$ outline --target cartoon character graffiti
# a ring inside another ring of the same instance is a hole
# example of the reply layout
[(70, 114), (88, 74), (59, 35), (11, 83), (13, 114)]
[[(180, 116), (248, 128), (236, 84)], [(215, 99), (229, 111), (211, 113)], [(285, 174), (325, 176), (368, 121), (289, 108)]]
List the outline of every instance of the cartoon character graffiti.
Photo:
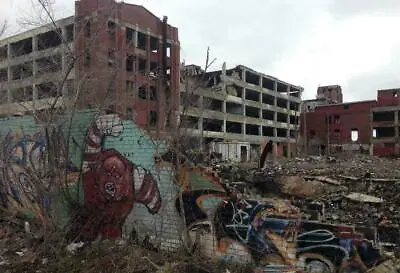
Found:
[(82, 165), (83, 175), (83, 185), (85, 202), (85, 206), (89, 213), (91, 218), (85, 225), (85, 231), (93, 232), (95, 236), (101, 235), (110, 238), (115, 238), (120, 236), (122, 226), (127, 216), (133, 208), (135, 202), (140, 203), (146, 206), (151, 214), (157, 213), (161, 206), (161, 198), (157, 183), (153, 175), (146, 169), (131, 162), (116, 150), (103, 148), (104, 140), (105, 136), (117, 137), (123, 132), (123, 126), (121, 121), (116, 114), (111, 115), (103, 115), (98, 118), (89, 129), (86, 139), (86, 147)]

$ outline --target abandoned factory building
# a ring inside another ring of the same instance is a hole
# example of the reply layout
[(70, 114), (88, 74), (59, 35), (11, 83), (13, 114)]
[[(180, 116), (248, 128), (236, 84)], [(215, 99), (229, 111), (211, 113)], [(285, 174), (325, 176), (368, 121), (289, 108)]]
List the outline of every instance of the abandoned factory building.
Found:
[[(181, 123), (192, 135), (201, 137), (205, 142), (226, 141), (247, 143), (250, 153), (245, 154), (244, 157), (256, 156), (262, 146), (271, 139), (274, 143), (276, 155), (283, 155), (292, 156), (296, 154), (296, 146), (298, 134), (302, 87), (287, 83), (274, 77), (255, 71), (248, 67), (240, 65), (228, 70), (224, 62), (221, 70), (204, 73), (199, 66), (192, 65), (183, 67), (181, 74)], [(243, 153), (239, 156), (243, 158)]]
[(179, 102), (179, 84), (180, 48), (177, 28), (167, 24), (167, 17), (160, 19), (141, 6), (108, 0), (81, 0), (75, 2), (75, 15), (56, 21), (56, 27), (52, 24), (30, 30), (0, 41), (0, 79), (1, 101), (0, 114), (4, 115), (41, 109), (51, 107), (57, 97), (57, 106), (67, 103), (68, 99), (79, 93), (78, 107), (92, 107), (105, 106), (136, 120), (139, 125), (161, 129), (176, 120), (171, 114), (177, 111)]
[[(342, 103), (342, 96), (340, 86), (335, 86), (319, 87), (316, 99), (303, 101), (302, 112), (300, 119), (301, 128), (300, 129), (301, 141), (304, 151), (311, 154), (328, 154), (340, 152), (350, 152), (359, 151), (379, 156), (386, 156), (399, 154), (399, 127), (400, 97), (400, 89), (377, 90), (377, 100), (359, 101), (347, 103)], [(328, 90), (324, 93), (320, 90)]]

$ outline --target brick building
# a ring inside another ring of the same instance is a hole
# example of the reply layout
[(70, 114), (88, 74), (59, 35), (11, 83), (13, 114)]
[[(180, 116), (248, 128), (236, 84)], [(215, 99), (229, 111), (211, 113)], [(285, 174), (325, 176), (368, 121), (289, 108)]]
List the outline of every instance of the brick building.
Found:
[(371, 109), (371, 125), (372, 131), (371, 142), (373, 147), (372, 151), (374, 155), (385, 155), (387, 156), (400, 153), (399, 130), (400, 125), (399, 123), (400, 101), (400, 88), (396, 89), (377, 90), (377, 107)]
[[(180, 48), (177, 28), (167, 24), (167, 18), (160, 19), (141, 6), (108, 0), (81, 0), (75, 2), (75, 15), (56, 22), (57, 28), (52, 25), (36, 28), (0, 41), (0, 81), (1, 101), (0, 114), (9, 114), (50, 107), (56, 97), (62, 97), (57, 101), (60, 106), (70, 100), (72, 94), (79, 89), (79, 107), (88, 107), (104, 105), (130, 117), (134, 117), (137, 123), (142, 126), (151, 125), (155, 128), (162, 129), (173, 122), (179, 107), (179, 52)], [(72, 56), (79, 57), (78, 62), (71, 71), (70, 63)], [(59, 84), (66, 76), (68, 80), (67, 84), (61, 89)]]

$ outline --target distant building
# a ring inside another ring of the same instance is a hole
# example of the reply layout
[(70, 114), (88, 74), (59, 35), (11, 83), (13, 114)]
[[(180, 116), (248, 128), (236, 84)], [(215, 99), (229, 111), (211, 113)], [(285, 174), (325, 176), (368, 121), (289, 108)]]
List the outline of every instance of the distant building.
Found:
[[(162, 129), (175, 122), (179, 105), (179, 83), (180, 47), (177, 28), (167, 24), (167, 18), (160, 19), (142, 6), (109, 0), (81, 0), (75, 2), (75, 15), (55, 22), (59, 30), (50, 25), (37, 28), (0, 40), (0, 87), (1, 95), (0, 114), (4, 115), (41, 109), (50, 107), (55, 98), (60, 98), (57, 107), (67, 102), (74, 90), (80, 89), (79, 107), (94, 107), (100, 103), (113, 110), (135, 119), (139, 125), (156, 127)], [(58, 87), (68, 69), (73, 55), (80, 58), (67, 79), (67, 83), (60, 91)], [(68, 43), (69, 47), (65, 46), (64, 41)]]
[(246, 143), (251, 144), (251, 154), (256, 154), (265, 141), (272, 140), (275, 144), (275, 150), (278, 155), (295, 155), (297, 151), (296, 146), (299, 127), (298, 121), (300, 113), (301, 96), (303, 88), (283, 81), (274, 77), (255, 71), (248, 67), (241, 65), (226, 70), (225, 63), (221, 70), (204, 73), (199, 67), (194, 65), (186, 66), (180, 74), (189, 76), (187, 82), (182, 76), (181, 85), (181, 120), (183, 125), (191, 130), (186, 131), (194, 136), (200, 136), (206, 143), (218, 141), (227, 143), (227, 141), (242, 143), (241, 157), (247, 158)]
[(317, 99), (326, 99), (328, 104), (338, 104), (343, 102), (343, 100), (342, 89), (340, 85), (330, 85), (326, 86), (319, 86), (317, 90)]

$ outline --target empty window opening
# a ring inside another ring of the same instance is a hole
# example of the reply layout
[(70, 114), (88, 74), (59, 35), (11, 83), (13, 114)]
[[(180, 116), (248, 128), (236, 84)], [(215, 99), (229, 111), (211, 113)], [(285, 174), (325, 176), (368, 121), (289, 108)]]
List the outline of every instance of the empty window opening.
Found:
[(157, 101), (157, 91), (156, 86), (150, 86), (149, 99), (152, 101)]
[(376, 138), (390, 138), (395, 137), (395, 128), (393, 127), (377, 127), (375, 128), (376, 132)]
[(198, 125), (199, 119), (198, 117), (189, 116), (185, 115), (181, 115), (180, 118), (180, 120), (181, 128), (196, 129), (198, 129)]
[(312, 128), (309, 132), (309, 136), (312, 137), (316, 136), (316, 131), (313, 129)]
[(248, 106), (245, 106), (245, 114), (247, 117), (260, 118), (260, 112), (259, 108), (252, 107)]
[(72, 42), (74, 39), (74, 24), (69, 24), (71, 25), (66, 26), (66, 41), (68, 42)]
[(135, 56), (131, 55), (128, 54), (126, 58), (126, 71), (129, 72), (133, 72), (134, 70), (134, 68)]
[(138, 32), (137, 38), (138, 38), (137, 44), (137, 48), (142, 50), (146, 50), (148, 48), (146, 47), (147, 41), (147, 35), (141, 32)]
[(151, 36), (150, 41), (150, 50), (154, 53), (158, 53), (159, 47), (159, 42), (158, 38), (154, 37)]
[(348, 110), (349, 109), (349, 105), (347, 104), (343, 106), (343, 109)]
[(288, 89), (288, 86), (285, 84), (278, 82), (277, 85), (277, 92), (282, 93), (287, 93)]
[(47, 83), (42, 83), (36, 86), (37, 88), (37, 95), (38, 99), (42, 99), (54, 97), (57, 97), (61, 94), (59, 94), (57, 86), (52, 82), (45, 82)]
[(377, 130), (375, 128), (372, 130), (372, 134), (373, 138), (376, 138), (377, 136)]
[(112, 21), (108, 21), (107, 24), (107, 30), (111, 38), (115, 38), (116, 27), (116, 23)]
[(239, 115), (243, 115), (243, 109), (244, 111), (243, 105), (238, 104), (229, 102), (226, 102), (226, 112), (229, 114)]
[(149, 114), (149, 122), (148, 122), (150, 126), (156, 126), (158, 121), (158, 115), (156, 111), (150, 111)]
[(398, 96), (398, 95), (397, 91), (394, 91), (393, 93), (393, 97), (397, 98)]
[(289, 96), (290, 96), (299, 98), (301, 93), (301, 91), (297, 88), (292, 86), (290, 87)]
[(299, 103), (291, 102), (290, 103), (290, 107), (289, 105), (290, 109), (290, 110), (297, 111), (299, 111), (300, 104)]
[(11, 101), (14, 102), (32, 101), (33, 99), (33, 90), (32, 86), (27, 86), (27, 87), (14, 90), (11, 91)]
[(38, 50), (42, 50), (58, 46), (62, 43), (60, 36), (61, 31), (59, 29), (55, 31), (51, 31), (40, 34), (37, 36), (38, 46)]
[(336, 124), (340, 124), (340, 115), (334, 115), (333, 118), (333, 123)]
[(274, 112), (272, 111), (266, 110), (262, 110), (262, 118), (266, 120), (270, 120), (273, 121), (274, 119)]
[(332, 120), (333, 120), (331, 115), (327, 116), (325, 116), (325, 124), (332, 124)]
[(200, 97), (199, 95), (183, 92), (182, 92), (180, 97), (181, 105), (184, 107), (194, 107), (196, 108), (200, 107)]
[(229, 133), (241, 134), (242, 132), (242, 125), (241, 123), (226, 121), (226, 132)]
[(6, 90), (0, 90), (0, 103), (2, 104), (7, 103), (9, 102), (8, 97), (8, 91)]
[(139, 87), (138, 92), (138, 97), (142, 99), (147, 99), (147, 89), (146, 85), (143, 85)]
[(277, 137), (286, 138), (287, 136), (287, 129), (277, 128)]
[(4, 69), (0, 69), (0, 82), (7, 82), (8, 80), (8, 69), (6, 68)]
[(135, 30), (128, 27), (126, 29), (126, 41), (127, 45), (132, 46), (135, 44)]
[(126, 108), (126, 117), (128, 120), (132, 120), (133, 118), (133, 109), (131, 107), (127, 107), (129, 108)]
[(0, 47), (0, 61), (4, 60), (8, 58), (8, 46), (4, 46)]
[(257, 125), (250, 124), (246, 124), (246, 134), (249, 135), (259, 135), (259, 126)]
[(273, 80), (266, 78), (263, 77), (262, 80), (262, 87), (266, 89), (273, 90), (274, 90), (274, 84), (275, 86), (274, 80)]
[(91, 22), (89, 18), (88, 20), (86, 20), (84, 27), (84, 36), (86, 37), (90, 37), (91, 35)]
[(126, 81), (126, 90), (128, 98), (134, 98), (135, 90), (135, 83), (132, 81)]
[(296, 125), (296, 120), (297, 122), (296, 116), (290, 115), (290, 124)]
[(277, 113), (277, 121), (279, 122), (286, 123), (287, 121), (287, 115), (282, 113)]
[(91, 54), (89, 50), (90, 49), (86, 49), (85, 51), (84, 66), (89, 67), (91, 64)]
[(158, 73), (158, 63), (156, 62), (150, 62), (150, 72), (154, 73), (154, 75), (157, 75)]
[(358, 129), (353, 129), (355, 128), (351, 129), (351, 140), (354, 142), (358, 141), (359, 137), (359, 134)]
[(289, 133), (290, 138), (297, 138), (297, 131), (293, 130), (290, 130)]
[(32, 62), (28, 62), (26, 63), (25, 63), (11, 67), (12, 76), (12, 80), (18, 80), (30, 77), (32, 77), (33, 73), (33, 66)]
[(166, 48), (166, 57), (169, 58), (171, 57), (171, 44), (169, 43), (167, 43)]
[(247, 100), (256, 101), (254, 102), (259, 102), (260, 100), (260, 94), (259, 92), (248, 89), (246, 89), (245, 95), (245, 99)]
[(147, 70), (146, 68), (147, 66), (147, 60), (145, 59), (139, 58), (139, 71), (140, 73), (145, 74)]
[(278, 98), (277, 99), (277, 106), (283, 108), (287, 108), (287, 100), (282, 99)]
[(223, 102), (219, 100), (208, 98), (204, 97), (206, 98), (203, 98), (204, 109), (208, 109), (214, 111), (222, 112), (223, 108)]
[(265, 104), (271, 105), (274, 106), (274, 97), (266, 94), (262, 94), (262, 103)]
[(31, 53), (32, 51), (32, 38), (29, 38), (10, 44), (11, 50), (11, 55), (12, 57), (16, 57)]
[(252, 84), (258, 86), (260, 82), (260, 76), (249, 71), (246, 71), (246, 76), (245, 78), (247, 83)]
[(263, 126), (262, 129), (262, 135), (265, 136), (269, 136), (273, 137), (274, 133), (274, 131), (273, 127)]
[(205, 131), (222, 132), (223, 128), (223, 122), (222, 120), (208, 119), (203, 119), (203, 130)]
[(226, 88), (226, 93), (229, 95), (239, 97), (241, 98), (242, 96), (243, 89), (241, 87), (234, 85), (227, 85)]
[(393, 111), (387, 111), (383, 112), (373, 112), (373, 121), (376, 122), (380, 122), (385, 121), (394, 122), (395, 118), (395, 112)]
[(40, 75), (46, 73), (50, 73), (57, 72), (62, 70), (62, 60), (61, 55), (57, 54), (59, 55), (53, 55), (55, 56), (41, 58), (36, 61), (38, 75)]

